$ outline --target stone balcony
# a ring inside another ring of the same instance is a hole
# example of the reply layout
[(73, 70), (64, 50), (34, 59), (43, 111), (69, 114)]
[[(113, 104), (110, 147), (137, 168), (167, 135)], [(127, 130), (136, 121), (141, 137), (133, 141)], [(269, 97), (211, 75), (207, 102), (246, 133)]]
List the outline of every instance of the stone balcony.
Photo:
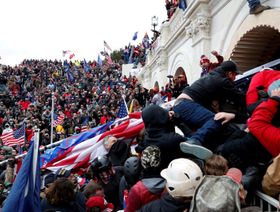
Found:
[[(189, 38), (193, 38), (193, 43), (197, 43), (202, 36), (196, 36), (201, 29), (206, 29), (206, 34), (209, 28), (210, 30), (209, 11), (208, 4), (211, 0), (187, 0), (188, 8), (184, 11), (179, 8), (177, 8), (175, 12), (169, 21), (162, 24), (160, 28), (160, 35), (154, 43), (152, 49), (148, 52), (147, 56), (146, 67), (149, 69), (158, 59), (162, 51), (168, 48), (171, 44), (175, 42), (181, 34), (185, 35), (187, 39)], [(214, 7), (213, 2), (210, 6)]]

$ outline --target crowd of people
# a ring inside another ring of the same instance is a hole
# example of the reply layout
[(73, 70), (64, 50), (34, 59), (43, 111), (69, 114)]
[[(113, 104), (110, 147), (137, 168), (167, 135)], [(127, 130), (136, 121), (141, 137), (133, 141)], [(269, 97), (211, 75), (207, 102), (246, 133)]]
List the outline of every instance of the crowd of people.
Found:
[[(136, 45), (130, 44), (127, 47), (126, 45), (122, 51), (122, 58), (124, 62), (124, 64), (134, 64), (133, 68), (137, 68), (139, 63), (140, 64), (142, 68), (145, 64), (147, 53), (147, 51), (152, 49), (153, 48), (153, 44), (156, 40), (160, 34), (160, 32), (154, 29), (152, 31), (154, 36), (150, 39), (146, 31), (145, 35), (142, 39), (142, 42)], [(165, 5), (167, 12), (167, 20), (168, 22), (174, 13), (179, 6), (179, 0), (167, 0), (165, 1)], [(133, 39), (134, 40), (138, 39), (137, 38), (137, 33), (136, 33)]]
[(178, 7), (179, 7), (179, 1), (177, 0), (165, 0), (165, 5), (167, 13), (167, 17), (169, 21), (173, 15)]
[(151, 46), (150, 44), (150, 40), (148, 35), (147, 32), (143, 38), (142, 43), (140, 43), (137, 45), (133, 45), (125, 46), (124, 50), (123, 51), (122, 57), (124, 61), (124, 64), (132, 64), (134, 65), (133, 68), (137, 68), (139, 63), (140, 64), (142, 68), (145, 64), (147, 52), (148, 48), (149, 50)]
[(14, 67), (6, 66), (2, 66), (1, 81), (1, 99), (0, 106), (1, 116), (0, 121), (2, 134), (13, 129), (17, 129), (25, 123), (26, 129), (26, 143), (29, 142), (33, 134), (32, 127), (37, 126), (41, 131), (41, 141), (43, 145), (49, 144), (52, 100), (52, 92), (54, 97), (54, 113), (59, 117), (63, 117), (61, 122), (57, 122), (54, 139), (56, 141), (76, 133), (80, 132), (82, 126), (85, 125), (91, 128), (117, 118), (119, 102), (124, 95), (127, 102), (137, 97), (140, 107), (146, 106), (146, 101), (150, 101), (150, 97), (147, 90), (142, 87), (138, 82), (136, 78), (131, 76), (127, 77), (122, 75), (120, 66), (116, 64), (110, 66), (104, 65), (100, 67), (96, 62), (89, 62), (90, 70), (85, 71), (84, 64), (71, 62), (69, 63), (70, 69), (66, 72), (66, 66), (60, 61), (26, 60)]
[[(226, 61), (215, 51), (210, 52), (217, 58), (217, 62), (213, 64), (205, 54), (200, 57), (201, 78), (189, 85), (185, 75), (171, 76), (169, 82), (161, 88), (156, 86), (149, 90), (143, 87), (134, 76), (124, 76), (118, 63), (100, 65), (95, 61), (68, 61), (26, 60), (14, 67), (1, 65), (0, 85), (0, 160), (7, 162), (0, 165), (0, 201), (3, 206), (20, 168), (20, 159), (15, 159), (18, 154), (28, 151), (36, 127), (40, 129), (40, 146), (49, 145), (52, 137), (54, 142), (79, 133), (84, 129), (93, 128), (118, 118), (120, 102), (124, 99), (130, 113), (140, 112), (145, 127), (136, 138), (137, 146), (133, 152), (131, 148), (131, 142), (115, 138), (112, 134), (104, 139), (103, 144), (108, 154), (95, 158), (84, 172), (78, 174), (62, 168), (55, 172), (41, 169), (41, 211), (115, 211), (122, 210), (126, 212), (143, 211), (226, 211), (240, 211), (252, 204), (251, 198), (257, 188), (275, 197), (280, 193), (278, 180), (276, 159), (280, 152), (278, 111), (280, 99), (280, 73), (275, 70), (265, 70), (255, 75), (252, 79), (247, 92), (236, 88), (234, 82), (236, 75), (240, 74), (237, 64), (232, 61)], [(146, 50), (150, 48), (149, 39), (146, 34), (141, 45), (125, 47), (123, 54), (124, 62), (145, 65)], [(2, 136), (10, 132), (14, 132), (22, 127), (24, 131), (24, 143), (9, 145)], [(270, 8), (261, 5), (259, 1), (249, 1), (250, 14), (256, 14)], [(178, 1), (166, 1), (166, 7), (169, 20), (178, 6)], [(168, 109), (160, 107), (165, 101), (176, 100)], [(51, 135), (52, 108), (55, 115), (54, 131)], [(181, 130), (181, 134), (175, 133), (175, 126)], [(261, 211), (256, 206), (250, 210)]]
[[(280, 153), (277, 141), (277, 120), (272, 122), (279, 96), (279, 71), (265, 70), (254, 76), (249, 87), (247, 95), (234, 87), (235, 76), (240, 73), (237, 64), (231, 61), (225, 61), (189, 86), (184, 76), (173, 78), (165, 87), (148, 90), (140, 85), (136, 77), (122, 75), (121, 68), (118, 64), (100, 66), (95, 62), (70, 62), (35, 60), (26, 60), (14, 67), (2, 66), (1, 81), (1, 133), (16, 129), (24, 124), (26, 137), (24, 145), (6, 146), (3, 142), (1, 146), (1, 159), (9, 161), (1, 167), (1, 200), (4, 201), (15, 179), (20, 165), (15, 157), (21, 149), (28, 150), (35, 125), (40, 129), (40, 145), (46, 145), (50, 143), (52, 92), (54, 97), (54, 112), (64, 118), (54, 127), (54, 141), (79, 133), (84, 123), (89, 129), (117, 118), (120, 102), (124, 96), (130, 112), (141, 111), (145, 129), (140, 132), (136, 140), (139, 145), (135, 148), (136, 154), (130, 150), (130, 143), (111, 136), (104, 138), (104, 146), (108, 154), (95, 159), (85, 173), (78, 175), (69, 170), (61, 169), (54, 173), (46, 170), (41, 170), (42, 179), (41, 194), (42, 201), (41, 206), (43, 211), (55, 210), (70, 211), (182, 211), (186, 209), (201, 207), (209, 192), (219, 196), (217, 188), (227, 190), (228, 195), (235, 205), (230, 210), (242, 208), (248, 204), (247, 191), (249, 197), (261, 184), (262, 177), (271, 160)], [(175, 99), (174, 105), (167, 110), (159, 106), (164, 102), (163, 97)], [(229, 200), (221, 198), (219, 207), (227, 207)], [(248, 128), (239, 128), (245, 124), (249, 116)], [(175, 125), (181, 130), (182, 134), (175, 133)], [(275, 133), (266, 132), (269, 126)], [(211, 207), (211, 199), (208, 199), (209, 205), (203, 207)], [(201, 62), (208, 62), (204, 55)], [(262, 119), (266, 120), (267, 124), (263, 126)], [(213, 185), (213, 189), (209, 189), (209, 185)]]
[[(54, 100), (54, 112), (56, 119), (54, 123), (53, 142), (55, 142), (72, 135), (80, 133), (83, 128), (89, 129), (107, 122), (116, 118), (118, 114), (120, 101), (124, 98), (127, 103), (130, 112), (140, 111), (147, 105), (151, 103), (155, 94), (160, 92), (162, 96), (166, 96), (166, 92), (157, 88), (148, 90), (141, 85), (135, 76), (122, 76), (121, 67), (119, 64), (110, 65), (106, 63), (101, 66), (95, 62), (75, 61), (71, 62), (39, 60), (24, 60), (22, 63), (14, 67), (1, 65), (0, 83), (1, 87), (0, 117), (1, 149), (0, 156), (1, 161), (9, 160), (13, 170), (18, 170), (17, 164), (20, 159), (15, 160), (15, 156), (28, 151), (35, 127), (40, 128), (40, 145), (43, 146), (50, 144), (51, 139), (51, 123), (52, 95)], [(2, 136), (10, 132), (14, 132), (24, 126), (25, 138), (23, 143), (11, 145), (6, 143), (6, 140)], [(2, 174), (3, 184), (9, 189), (15, 178), (15, 172), (9, 178)], [(2, 164), (1, 169), (3, 173), (11, 167)]]

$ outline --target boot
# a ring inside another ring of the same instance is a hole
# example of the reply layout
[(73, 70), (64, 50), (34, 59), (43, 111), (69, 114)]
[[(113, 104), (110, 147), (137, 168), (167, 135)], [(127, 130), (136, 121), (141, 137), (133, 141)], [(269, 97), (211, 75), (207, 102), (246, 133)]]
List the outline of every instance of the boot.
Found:
[(250, 14), (258, 14), (264, 11), (265, 10), (271, 9), (271, 7), (270, 6), (266, 6), (259, 4), (261, 5), (256, 6), (255, 8), (250, 10)]
[(188, 139), (187, 141), (183, 142), (180, 143), (180, 147), (181, 151), (185, 153), (194, 155), (195, 156), (200, 159), (205, 160), (213, 155), (212, 151), (202, 146), (200, 142), (196, 140), (192, 139)]

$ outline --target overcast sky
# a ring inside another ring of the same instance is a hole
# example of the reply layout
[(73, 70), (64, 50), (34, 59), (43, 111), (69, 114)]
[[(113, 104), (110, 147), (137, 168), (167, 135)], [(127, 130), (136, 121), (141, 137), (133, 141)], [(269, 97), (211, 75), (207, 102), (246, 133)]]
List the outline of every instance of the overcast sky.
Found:
[(151, 39), (152, 35), (151, 28), (151, 17), (155, 15), (159, 17), (159, 26), (166, 18), (165, 0), (63, 0), (0, 0), (0, 23), (1, 28), (0, 33), (0, 54), (1, 58), (0, 63), (13, 65), (19, 63), (25, 58), (31, 58), (62, 59), (62, 50), (70, 50), (75, 53), (77, 59), (85, 59), (90, 60), (97, 59), (97, 55), (103, 48), (103, 40), (105, 40), (112, 49), (117, 49), (122, 48), (132, 40), (133, 34), (137, 31), (139, 32), (137, 41), (141, 42), (144, 35), (147, 31)]

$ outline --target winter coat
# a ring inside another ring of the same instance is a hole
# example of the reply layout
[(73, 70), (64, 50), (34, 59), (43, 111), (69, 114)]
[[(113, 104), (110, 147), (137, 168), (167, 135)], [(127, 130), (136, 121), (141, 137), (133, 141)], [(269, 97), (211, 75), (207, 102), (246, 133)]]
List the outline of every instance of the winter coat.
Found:
[(229, 97), (233, 98), (233, 100), (240, 101), (240, 95), (241, 95), (234, 87), (234, 82), (227, 78), (224, 71), (222, 69), (218, 68), (216, 70), (210, 73), (206, 76), (197, 80), (191, 85), (187, 87), (183, 90), (183, 92), (192, 98), (194, 102), (198, 103), (203, 106), (209, 109), (211, 109), (211, 105), (213, 100), (215, 100), (219, 101), (223, 99), (225, 99)]
[(133, 212), (139, 209), (146, 204), (152, 201), (160, 198), (163, 191), (165, 187), (165, 180), (162, 178), (146, 178), (137, 182), (131, 189), (128, 196), (127, 206), (124, 211), (127, 212)]
[(159, 147), (161, 151), (161, 167), (166, 168), (171, 161), (176, 158), (180, 157), (180, 155), (183, 155), (179, 147), (180, 143), (186, 140), (184, 137), (174, 132), (174, 125), (173, 128), (169, 118), (168, 111), (156, 105), (152, 105), (142, 110), (142, 115), (143, 121), (145, 125), (145, 133), (143, 143), (141, 147), (143, 151), (143, 149), (150, 145), (154, 145)]
[(247, 91), (246, 98), (246, 102), (247, 106), (253, 104), (258, 101), (258, 89), (263, 88), (266, 92), (270, 84), (276, 80), (280, 79), (280, 71), (270, 70), (264, 70), (254, 75), (250, 83), (249, 87)]
[(144, 205), (138, 212), (176, 212), (181, 212), (185, 210), (190, 208), (190, 202), (186, 202), (186, 203), (180, 201), (173, 198), (170, 194), (166, 193), (161, 198), (161, 199), (153, 201), (148, 204)]
[(248, 121), (248, 126), (249, 130), (271, 154), (274, 158), (275, 157), (280, 153), (280, 128), (276, 127), (271, 123), (279, 107), (280, 99), (279, 97), (273, 97), (271, 98), (270, 98), (266, 101), (261, 103), (255, 110), (252, 116)]

